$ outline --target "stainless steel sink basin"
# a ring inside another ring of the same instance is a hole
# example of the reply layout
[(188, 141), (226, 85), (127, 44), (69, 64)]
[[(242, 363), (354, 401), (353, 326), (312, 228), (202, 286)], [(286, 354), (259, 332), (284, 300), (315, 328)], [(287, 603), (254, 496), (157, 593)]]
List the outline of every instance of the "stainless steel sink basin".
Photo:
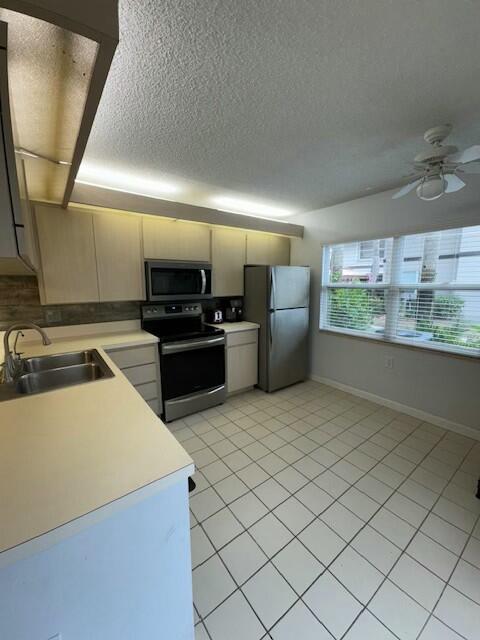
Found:
[(17, 383), (17, 391), (22, 394), (32, 394), (68, 386), (75, 385), (100, 379), (105, 377), (105, 373), (98, 364), (91, 363), (41, 371), (26, 374), (20, 377)]
[(42, 356), (27, 358), (23, 360), (23, 370), (28, 373), (33, 372), (42, 371), (64, 367), (94, 363), (95, 361), (95, 353), (99, 354), (91, 349), (83, 351), (60, 354)]
[(84, 351), (30, 358), (24, 361), (24, 373), (15, 382), (0, 385), (0, 400), (6, 400), (25, 395), (35, 394), (112, 377), (113, 373), (96, 349)]

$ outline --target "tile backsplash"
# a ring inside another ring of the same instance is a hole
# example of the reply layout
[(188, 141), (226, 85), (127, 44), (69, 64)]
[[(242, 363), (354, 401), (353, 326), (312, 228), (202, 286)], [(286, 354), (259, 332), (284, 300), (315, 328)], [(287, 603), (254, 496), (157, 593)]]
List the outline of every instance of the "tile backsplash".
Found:
[(51, 326), (70, 325), (138, 319), (140, 318), (140, 302), (133, 301), (71, 304), (41, 306), (37, 280), (35, 276), (0, 276), (0, 330), (3, 330), (16, 321), (30, 321), (43, 326)]
[[(43, 327), (48, 327), (141, 319), (140, 307), (143, 302), (139, 301), (64, 304), (60, 305), (41, 305), (37, 280), (35, 276), (0, 276), (0, 331), (5, 329), (14, 322), (23, 321), (33, 322)], [(225, 308), (230, 305), (231, 296), (222, 298), (214, 298), (202, 302), (203, 310), (207, 312), (213, 309), (222, 309), (225, 316)], [(240, 296), (236, 296), (235, 300), (244, 301)]]

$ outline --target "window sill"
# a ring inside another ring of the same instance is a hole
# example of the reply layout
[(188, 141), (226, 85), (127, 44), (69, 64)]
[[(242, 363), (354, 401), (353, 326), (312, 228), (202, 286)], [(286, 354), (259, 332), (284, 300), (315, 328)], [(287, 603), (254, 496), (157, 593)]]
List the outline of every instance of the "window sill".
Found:
[(336, 336), (340, 336), (357, 340), (366, 341), (373, 344), (380, 344), (417, 351), (424, 351), (432, 354), (476, 362), (480, 361), (480, 355), (463, 353), (452, 351), (443, 350), (437, 347), (410, 343), (397, 340), (392, 340), (374, 335), (368, 336), (368, 335), (346, 331), (321, 328), (320, 326), (319, 332)]

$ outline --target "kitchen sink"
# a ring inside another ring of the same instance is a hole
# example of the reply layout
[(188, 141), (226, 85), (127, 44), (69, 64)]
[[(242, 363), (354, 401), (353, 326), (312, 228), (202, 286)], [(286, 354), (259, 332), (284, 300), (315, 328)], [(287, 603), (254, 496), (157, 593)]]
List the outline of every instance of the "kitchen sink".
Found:
[(83, 351), (27, 358), (23, 360), (23, 370), (29, 373), (61, 368), (76, 365), (86, 365), (95, 363), (98, 352), (90, 350)]
[(0, 401), (28, 395), (34, 394), (113, 377), (113, 373), (96, 349), (55, 355), (49, 355), (31, 358), (24, 360), (23, 374), (14, 382), (0, 385)]
[(75, 385), (100, 379), (105, 377), (105, 373), (99, 365), (95, 363), (88, 363), (41, 371), (26, 374), (20, 377), (16, 386), (18, 392), (22, 394), (32, 394), (68, 386)]

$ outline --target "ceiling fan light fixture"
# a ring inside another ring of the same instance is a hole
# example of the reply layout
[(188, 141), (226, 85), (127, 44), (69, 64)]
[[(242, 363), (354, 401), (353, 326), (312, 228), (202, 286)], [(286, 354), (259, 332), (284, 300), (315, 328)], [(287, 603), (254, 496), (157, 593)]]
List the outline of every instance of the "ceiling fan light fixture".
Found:
[(443, 175), (439, 174), (438, 175), (427, 177), (419, 184), (416, 190), (417, 196), (424, 201), (432, 201), (438, 199), (445, 193), (446, 183)]

